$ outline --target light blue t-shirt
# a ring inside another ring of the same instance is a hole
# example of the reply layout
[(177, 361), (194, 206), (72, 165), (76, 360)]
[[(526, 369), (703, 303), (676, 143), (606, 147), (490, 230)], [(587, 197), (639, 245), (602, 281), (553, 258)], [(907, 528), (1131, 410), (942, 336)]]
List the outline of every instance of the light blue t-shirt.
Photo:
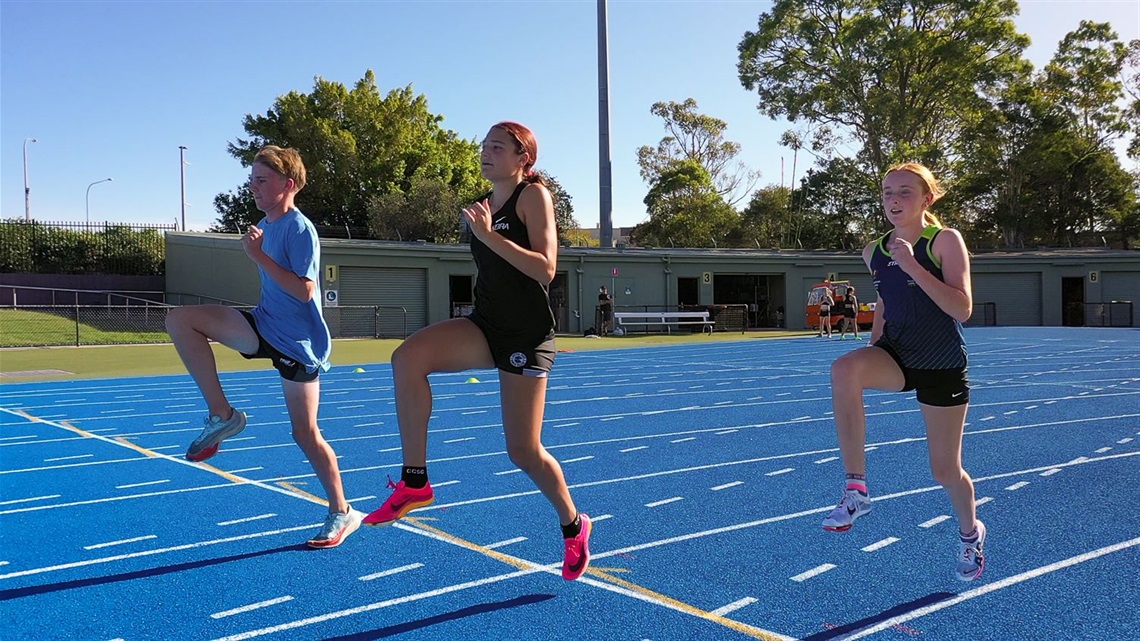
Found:
[(314, 296), (307, 302), (302, 302), (284, 290), (260, 267), (261, 296), (258, 306), (252, 310), (259, 332), (265, 340), (283, 353), (305, 365), (308, 372), (326, 371), (330, 368), (331, 336), (321, 310), (322, 293), (320, 287), (320, 247), (317, 233), (312, 223), (295, 207), (273, 223), (264, 217), (257, 225), (263, 232), (262, 250), (277, 264), (301, 277), (311, 280), (316, 286)]

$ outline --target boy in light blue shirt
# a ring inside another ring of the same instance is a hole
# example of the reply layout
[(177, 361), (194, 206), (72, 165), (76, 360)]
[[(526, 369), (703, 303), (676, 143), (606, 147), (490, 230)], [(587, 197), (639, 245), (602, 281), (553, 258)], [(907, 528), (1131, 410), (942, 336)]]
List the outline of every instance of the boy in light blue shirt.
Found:
[(328, 497), (329, 515), (320, 532), (307, 543), (312, 548), (336, 547), (360, 526), (362, 515), (351, 509), (345, 498), (335, 452), (323, 437), (317, 424), (320, 373), (329, 369), (331, 338), (321, 312), (319, 287), (320, 247), (315, 227), (294, 205), (295, 196), (305, 185), (306, 171), (298, 151), (267, 145), (254, 158), (249, 186), (257, 206), (266, 216), (240, 239), (247, 256), (257, 264), (261, 285), (260, 303), (250, 313), (219, 305), (201, 305), (171, 309), (165, 324), (180, 356), (203, 395), (210, 411), (202, 432), (187, 450), (186, 459), (202, 462), (216, 454), (222, 441), (243, 431), (247, 415), (229, 405), (220, 383), (210, 339), (240, 352), (245, 358), (269, 358), (280, 374), (294, 439), (308, 458)]

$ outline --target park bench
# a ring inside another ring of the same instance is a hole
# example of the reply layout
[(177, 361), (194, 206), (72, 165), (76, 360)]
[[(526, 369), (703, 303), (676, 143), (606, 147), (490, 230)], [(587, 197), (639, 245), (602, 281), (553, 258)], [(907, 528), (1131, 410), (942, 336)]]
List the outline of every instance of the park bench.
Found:
[(711, 334), (715, 322), (709, 319), (709, 311), (641, 311), (637, 312), (615, 312), (613, 315), (616, 326), (624, 328), (631, 326), (644, 326), (647, 330), (652, 327), (659, 326), (664, 327), (667, 333), (671, 333), (673, 326), (700, 325), (704, 333)]

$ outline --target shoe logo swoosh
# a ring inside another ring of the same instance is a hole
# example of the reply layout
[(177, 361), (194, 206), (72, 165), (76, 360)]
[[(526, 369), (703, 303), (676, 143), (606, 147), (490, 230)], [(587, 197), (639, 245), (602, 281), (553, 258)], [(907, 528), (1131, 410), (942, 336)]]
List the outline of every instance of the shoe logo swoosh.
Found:
[(586, 560), (586, 555), (580, 555), (578, 561), (570, 565), (569, 568), (572, 572), (576, 572), (580, 571), (584, 564)]
[(413, 498), (407, 498), (398, 504), (393, 504), (391, 507), (393, 511), (398, 512), (406, 505), (411, 502), (412, 502)]
[(852, 506), (847, 508), (847, 511), (849, 515), (854, 515), (857, 510), (854, 506)]

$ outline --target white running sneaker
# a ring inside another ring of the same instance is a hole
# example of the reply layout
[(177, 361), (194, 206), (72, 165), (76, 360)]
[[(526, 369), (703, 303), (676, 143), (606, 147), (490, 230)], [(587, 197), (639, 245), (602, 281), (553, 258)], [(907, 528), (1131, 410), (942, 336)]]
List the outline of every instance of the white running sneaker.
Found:
[(856, 490), (848, 489), (839, 503), (823, 522), (824, 530), (839, 532), (849, 530), (857, 518), (871, 511), (871, 502), (868, 496), (863, 494)]
[(960, 551), (957, 558), (956, 576), (960, 581), (971, 581), (977, 578), (982, 574), (985, 564), (984, 546), (986, 538), (986, 528), (982, 521), (976, 520), (977, 538), (974, 542), (960, 541)]
[(330, 513), (319, 533), (307, 542), (308, 547), (321, 549), (339, 546), (343, 541), (360, 527), (364, 515), (350, 507), (346, 513)]

